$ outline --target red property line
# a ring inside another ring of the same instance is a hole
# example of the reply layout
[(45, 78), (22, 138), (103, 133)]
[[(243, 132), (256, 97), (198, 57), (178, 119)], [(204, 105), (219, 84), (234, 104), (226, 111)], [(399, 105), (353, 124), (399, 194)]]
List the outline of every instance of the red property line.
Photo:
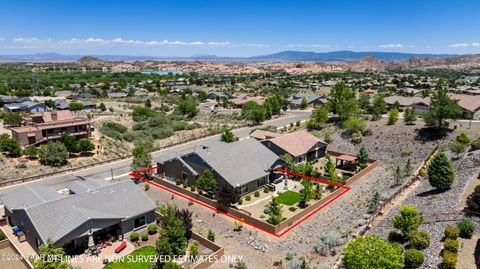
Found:
[(128, 175), (137, 179), (178, 196), (195, 203), (200, 205), (204, 207), (243, 223), (257, 229), (272, 235), (279, 238), (303, 222), (319, 211), (350, 190), (349, 187), (329, 182), (328, 181), (315, 178), (296, 173), (288, 170), (276, 169), (279, 172), (285, 173), (297, 176), (308, 179), (314, 181), (344, 189), (344, 190), (318, 208), (302, 218), (292, 225), (285, 230), (278, 234), (273, 233), (239, 218), (227, 213), (207, 204), (175, 191), (161, 185), (155, 182), (146, 179), (138, 175), (139, 174), (156, 169), (156, 165), (154, 167), (132, 172)]

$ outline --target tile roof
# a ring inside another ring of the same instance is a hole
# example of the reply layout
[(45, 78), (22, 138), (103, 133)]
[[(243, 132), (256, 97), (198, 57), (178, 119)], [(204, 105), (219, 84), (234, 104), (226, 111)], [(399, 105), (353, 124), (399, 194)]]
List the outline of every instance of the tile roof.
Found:
[(327, 143), (306, 131), (298, 131), (293, 133), (283, 134), (270, 140), (270, 142), (276, 145), (295, 157), (306, 153), (318, 143), (324, 144), (326, 145)]
[(250, 134), (250, 137), (257, 139), (262, 140), (273, 138), (274, 138), (281, 135), (281, 134), (276, 133), (268, 131), (258, 129), (256, 130)]

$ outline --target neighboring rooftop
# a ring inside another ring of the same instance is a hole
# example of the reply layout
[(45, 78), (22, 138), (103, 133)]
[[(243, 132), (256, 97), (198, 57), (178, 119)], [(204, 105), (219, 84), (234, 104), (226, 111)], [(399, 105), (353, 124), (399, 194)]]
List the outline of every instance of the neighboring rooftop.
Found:
[(283, 134), (274, 138), (269, 141), (276, 145), (295, 157), (304, 154), (314, 147), (317, 143), (321, 143), (326, 145), (327, 143), (306, 131), (300, 131), (296, 132)]

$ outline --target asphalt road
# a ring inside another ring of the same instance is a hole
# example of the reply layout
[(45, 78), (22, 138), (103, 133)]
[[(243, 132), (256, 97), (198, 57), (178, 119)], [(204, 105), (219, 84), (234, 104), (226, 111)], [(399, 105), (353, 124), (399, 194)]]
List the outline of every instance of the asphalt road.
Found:
[[(113, 175), (113, 180), (121, 180), (127, 178), (130, 171), (131, 158), (99, 166), (77, 171), (69, 174), (62, 174), (37, 180), (31, 182), (0, 188), (0, 196), (12, 189), (25, 184), (39, 184), (52, 186), (57, 189), (64, 188), (72, 181), (79, 177), (90, 178), (98, 178), (107, 180), (111, 180)], [(267, 126), (282, 127), (298, 121), (302, 121), (307, 119), (311, 112), (307, 111), (292, 111), (280, 118), (264, 122), (261, 126), (247, 127), (233, 131), (237, 137), (242, 138), (248, 137), (252, 129)], [(211, 139), (218, 139), (220, 135), (210, 136), (210, 137), (175, 146), (174, 148), (180, 151), (186, 150), (200, 144), (206, 140)], [(156, 156), (161, 154), (164, 150), (151, 153), (154, 160)]]

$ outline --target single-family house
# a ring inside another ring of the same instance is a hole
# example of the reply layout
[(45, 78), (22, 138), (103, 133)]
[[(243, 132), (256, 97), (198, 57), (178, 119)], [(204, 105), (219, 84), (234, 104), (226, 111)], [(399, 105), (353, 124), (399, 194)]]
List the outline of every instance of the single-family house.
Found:
[(325, 156), (326, 153), (327, 143), (318, 138), (310, 133), (306, 131), (299, 131), (285, 134), (278, 134), (276, 137), (262, 141), (263, 144), (278, 156), (282, 157), (286, 154), (291, 155), (296, 163), (299, 163), (307, 161), (313, 161)]
[(40, 246), (50, 240), (58, 247), (63, 247), (68, 254), (79, 250), (84, 251), (91, 239), (95, 244), (112, 237), (117, 238), (121, 235), (125, 237), (134, 231), (145, 227), (149, 224), (155, 222), (155, 204), (147, 197), (143, 191), (130, 180), (126, 180), (113, 183), (109, 183), (102, 179), (79, 179), (71, 182), (65, 189), (56, 190), (52, 186), (40, 184), (29, 184), (20, 186), (4, 194), (0, 199), (4, 205), (7, 223), (11, 226), (18, 226), (25, 236), (26, 241), (31, 245), (34, 250), (38, 251)]
[(46, 105), (40, 103), (29, 101), (22, 101), (24, 102), (16, 103), (11, 103), (5, 104), (3, 105), (3, 109), (8, 112), (28, 112), (32, 113), (39, 112), (43, 112), (47, 111), (47, 109)]
[(282, 166), (285, 163), (276, 154), (266, 148), (257, 140), (251, 138), (247, 138), (231, 143), (226, 143), (219, 141), (209, 141), (202, 145), (197, 147), (192, 151), (185, 153), (180, 153), (173, 150), (166, 151), (160, 156), (156, 158), (158, 174), (170, 180), (180, 179), (189, 185), (193, 185), (205, 169), (210, 170), (220, 186), (222, 185), (237, 189), (242, 196), (259, 189), (269, 182), (274, 178), (274, 169)]
[(226, 98), (226, 99), (230, 98), (230, 95), (228, 93), (222, 92), (210, 92), (207, 94), (207, 98), (213, 100), (221, 99), (222, 98)]
[(36, 113), (26, 118), (25, 117), (24, 126), (12, 128), (11, 130), (13, 139), (15, 139), (22, 147), (44, 143), (52, 140), (56, 140), (60, 138), (61, 134), (68, 133), (78, 138), (82, 138), (89, 137), (91, 133), (91, 129), (90, 122), (85, 118), (73, 116), (69, 110), (60, 110), (58, 111), (52, 111), (40, 113)]
[(325, 104), (327, 102), (327, 98), (322, 96), (313, 94), (298, 93), (288, 98), (288, 104), (290, 108), (294, 108), (295, 109), (300, 108), (301, 105), (304, 99), (306, 100), (308, 106), (321, 105)]

